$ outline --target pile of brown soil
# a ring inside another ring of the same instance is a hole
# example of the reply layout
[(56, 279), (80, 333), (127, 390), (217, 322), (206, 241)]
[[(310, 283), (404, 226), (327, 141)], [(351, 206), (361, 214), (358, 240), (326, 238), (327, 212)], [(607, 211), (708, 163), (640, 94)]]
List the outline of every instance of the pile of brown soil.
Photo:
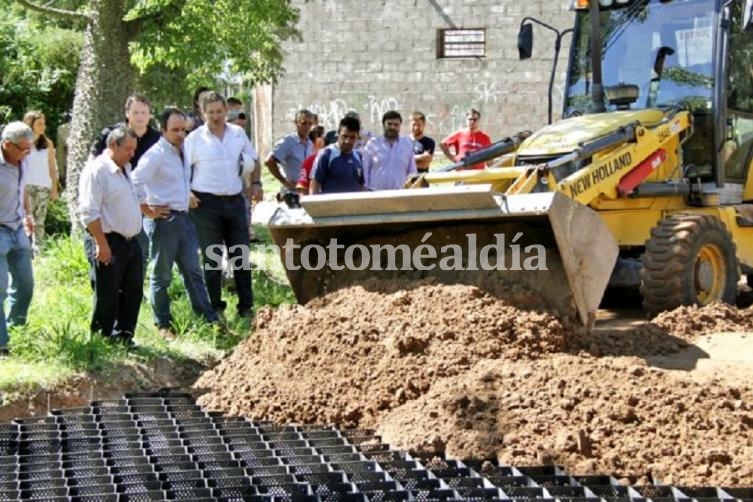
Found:
[(720, 306), (692, 310), (678, 309), (632, 331), (589, 333), (545, 313), (525, 312), (470, 285), (449, 286), (426, 282), (413, 284), (404, 291), (386, 293), (356, 286), (336, 291), (305, 306), (289, 306), (259, 312), (255, 334), (219, 365), (202, 376), (194, 386), (204, 391), (198, 402), (205, 407), (258, 420), (374, 428), (393, 446), (421, 453), (445, 453), (456, 458), (499, 459), (502, 463), (518, 465), (557, 463), (575, 474), (608, 473), (635, 482), (652, 481), (682, 485), (753, 485), (753, 390), (746, 384), (732, 385), (728, 382), (698, 383), (682, 374), (649, 365), (649, 356), (682, 352), (704, 331), (751, 325), (753, 313)]

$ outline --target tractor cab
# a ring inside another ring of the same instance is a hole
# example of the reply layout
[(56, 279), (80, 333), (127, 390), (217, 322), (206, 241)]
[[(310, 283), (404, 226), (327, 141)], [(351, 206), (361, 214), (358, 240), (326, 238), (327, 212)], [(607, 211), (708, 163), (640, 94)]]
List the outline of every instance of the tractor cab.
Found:
[(683, 177), (711, 188), (721, 194), (721, 203), (738, 203), (744, 200), (753, 200), (753, 182), (748, 182), (748, 168), (753, 158), (753, 31), (749, 30), (752, 0), (598, 0), (601, 69), (595, 69), (593, 62), (592, 22), (588, 0), (573, 0), (576, 16), (565, 90), (563, 116), (568, 117), (597, 112), (592, 96), (595, 74), (600, 73), (604, 92), (604, 112), (631, 109), (682, 107), (691, 111), (693, 116), (693, 132), (683, 145)]

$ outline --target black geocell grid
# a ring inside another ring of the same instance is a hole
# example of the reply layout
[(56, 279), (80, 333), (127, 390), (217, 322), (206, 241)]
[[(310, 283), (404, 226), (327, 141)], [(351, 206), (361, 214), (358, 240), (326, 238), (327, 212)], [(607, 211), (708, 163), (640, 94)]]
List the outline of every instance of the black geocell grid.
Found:
[(153, 393), (127, 394), (122, 400), (94, 401), (89, 407), (55, 410), (45, 417), (14, 420), (12, 424), (0, 425), (0, 500), (90, 501), (95, 502), (183, 500), (206, 501), (385, 501), (506, 500), (548, 502), (730, 502), (737, 500), (753, 502), (753, 488), (676, 487), (672, 486), (625, 487), (609, 476), (572, 476), (555, 466), (517, 467), (436, 458), (418, 459), (391, 449), (370, 430), (342, 430), (320, 426), (283, 426), (203, 411), (188, 394), (168, 389)]

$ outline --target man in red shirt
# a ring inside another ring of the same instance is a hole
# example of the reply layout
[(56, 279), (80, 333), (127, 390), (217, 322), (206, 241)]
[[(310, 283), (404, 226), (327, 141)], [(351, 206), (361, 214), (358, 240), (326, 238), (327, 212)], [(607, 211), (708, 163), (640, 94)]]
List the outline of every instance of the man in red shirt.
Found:
[[(468, 128), (459, 130), (445, 138), (441, 141), (440, 146), (445, 155), (454, 163), (463, 159), (468, 154), (486, 148), (492, 144), (491, 138), (480, 129), (480, 112), (475, 109), (470, 109), (467, 114)], [(468, 169), (485, 169), (485, 163), (479, 163), (468, 167)], [(450, 149), (454, 149), (454, 153)]]
[(301, 169), (299, 177), (297, 181), (296, 188), (300, 194), (308, 195), (309, 191), (311, 172), (313, 168), (314, 162), (319, 151), (322, 147), (318, 145), (324, 144), (318, 140), (325, 138), (324, 137), (324, 127), (318, 125), (313, 127), (309, 133), (309, 138), (314, 145), (314, 150), (312, 154), (304, 159), (301, 165)]

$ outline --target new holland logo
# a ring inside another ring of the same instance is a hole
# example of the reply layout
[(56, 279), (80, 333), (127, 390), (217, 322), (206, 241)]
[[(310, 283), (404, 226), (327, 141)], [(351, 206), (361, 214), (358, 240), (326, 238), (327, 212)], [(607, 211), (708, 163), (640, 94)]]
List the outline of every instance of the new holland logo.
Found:
[(609, 161), (605, 164), (598, 167), (592, 171), (586, 172), (568, 186), (571, 196), (575, 197), (608, 178), (617, 172), (622, 170), (632, 164), (632, 157), (629, 152)]

